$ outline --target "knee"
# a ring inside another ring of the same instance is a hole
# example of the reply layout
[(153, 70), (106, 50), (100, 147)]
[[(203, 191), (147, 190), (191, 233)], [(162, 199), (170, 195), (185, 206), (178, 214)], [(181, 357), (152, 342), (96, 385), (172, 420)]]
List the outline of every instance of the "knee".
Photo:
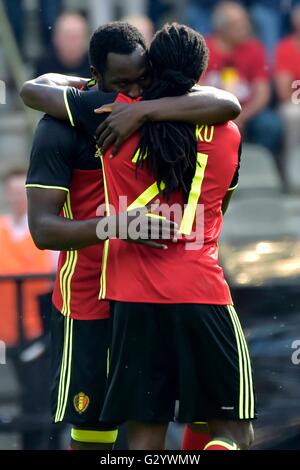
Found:
[(149, 424), (136, 422), (128, 422), (127, 427), (129, 446), (129, 450), (165, 450), (165, 443), (166, 433), (168, 428), (167, 424), (158, 425), (153, 424)]
[(222, 437), (234, 441), (238, 446), (242, 450), (246, 450), (250, 448), (253, 443), (254, 439), (254, 433), (252, 423), (247, 421), (210, 421), (209, 426), (210, 432), (214, 439), (220, 438)]
[(237, 437), (238, 437), (238, 441), (236, 441), (238, 445), (241, 450), (245, 450), (249, 449), (252, 445), (254, 441), (254, 432), (253, 427), (251, 423), (249, 423), (249, 425), (245, 427), (241, 431)]

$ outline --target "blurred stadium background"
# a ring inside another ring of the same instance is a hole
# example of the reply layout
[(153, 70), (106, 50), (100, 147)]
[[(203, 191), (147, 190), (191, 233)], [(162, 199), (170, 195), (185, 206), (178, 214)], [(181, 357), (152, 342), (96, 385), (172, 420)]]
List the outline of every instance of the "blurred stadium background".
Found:
[[(18, 93), (22, 82), (41, 73), (54, 72), (85, 76), (89, 74), (87, 47), (90, 32), (99, 25), (111, 20), (126, 18), (140, 28), (150, 43), (154, 31), (166, 21), (176, 20), (188, 24), (209, 37), (211, 62), (203, 83), (225, 88), (236, 94), (244, 106), (244, 111), (238, 121), (244, 136), (240, 186), (226, 215), (221, 245), (221, 256), (241, 320), (245, 327), (253, 357), (259, 407), (259, 418), (255, 424), (257, 449), (300, 449), (300, 353), (296, 352), (300, 345), (300, 95), (300, 85), (300, 0), (246, 0), (238, 2), (243, 11), (230, 4), (214, 11), (217, 0), (0, 0), (0, 317), (0, 449), (64, 448), (64, 429), (53, 429), (50, 423), (48, 407), (49, 377), (47, 326), (52, 274), (56, 262), (51, 255), (37, 253), (29, 242), (23, 184), (33, 130), (39, 116), (22, 106)], [(182, 428), (172, 424), (169, 434), (169, 446), (173, 449), (180, 445)], [(230, 42), (232, 54), (223, 53)]]

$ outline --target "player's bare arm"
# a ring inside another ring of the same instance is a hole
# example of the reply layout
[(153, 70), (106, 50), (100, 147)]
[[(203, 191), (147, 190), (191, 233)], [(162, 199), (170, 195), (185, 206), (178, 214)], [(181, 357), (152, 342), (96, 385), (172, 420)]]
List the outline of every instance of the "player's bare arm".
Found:
[[(130, 105), (123, 105), (114, 104), (109, 108), (112, 112), (106, 123), (101, 126), (95, 136), (99, 137), (107, 126), (110, 131), (109, 138), (105, 143), (105, 149), (115, 141), (118, 149), (121, 143), (143, 125), (147, 120), (158, 121), (173, 121), (182, 122), (212, 124), (222, 123), (235, 118), (240, 114), (241, 108), (239, 102), (235, 96), (228, 92), (211, 87), (204, 87), (196, 86), (192, 92), (184, 96), (164, 98), (136, 103), (134, 110)], [(23, 85), (20, 95), (25, 105), (60, 119), (68, 119), (68, 113), (64, 95), (66, 86), (80, 88), (87, 83), (88, 79), (67, 76), (56, 74), (47, 74), (27, 82)], [(102, 109), (97, 113), (107, 112), (107, 106), (106, 111)]]
[(118, 103), (109, 104), (95, 110), (97, 114), (111, 112), (110, 116), (99, 126), (96, 132), (97, 145), (105, 152), (110, 145), (114, 144), (112, 155), (116, 154), (124, 140), (125, 140), (142, 126), (146, 121), (168, 121), (187, 122), (195, 125), (199, 123), (208, 125), (225, 123), (230, 120), (234, 120), (240, 113), (241, 109), (240, 103), (236, 97), (230, 93), (213, 87), (197, 86), (192, 92), (184, 96), (163, 98), (155, 100), (141, 101), (134, 104)]
[(222, 201), (222, 213), (224, 216), (228, 208), (233, 194), (239, 183), (239, 175), (240, 165), (242, 150), (242, 145), (241, 142), (238, 151), (238, 164), (234, 175), (230, 186)]
[(64, 88), (70, 86), (76, 88), (82, 88), (88, 83), (89, 79), (62, 75), (53, 73), (49, 73), (25, 82), (21, 90), (20, 95), (25, 105), (31, 108), (48, 114), (55, 118), (64, 119), (68, 119), (67, 111), (64, 99)]
[(223, 197), (222, 206), (222, 213), (224, 216), (229, 206), (231, 198), (234, 192), (234, 190), (228, 190), (224, 198)]
[[(124, 240), (137, 243), (144, 244), (150, 247), (160, 249), (167, 249), (166, 245), (154, 241), (168, 238), (173, 239), (178, 235), (177, 225), (173, 222), (166, 220), (160, 220), (156, 218), (151, 219), (151, 227), (147, 216), (148, 208), (142, 208), (138, 210), (129, 211), (126, 217), (122, 214), (100, 217), (88, 220), (70, 220), (60, 216), (61, 211), (67, 198), (67, 192), (59, 189), (31, 188), (27, 188), (29, 225), (31, 234), (36, 245), (40, 249), (46, 249), (64, 251), (83, 248), (101, 243), (109, 238), (118, 237), (122, 232), (122, 239), (126, 233)], [(139, 235), (139, 239), (133, 239), (130, 235), (128, 230), (130, 225), (137, 217), (140, 225)], [(102, 221), (103, 232), (99, 231), (99, 222)]]

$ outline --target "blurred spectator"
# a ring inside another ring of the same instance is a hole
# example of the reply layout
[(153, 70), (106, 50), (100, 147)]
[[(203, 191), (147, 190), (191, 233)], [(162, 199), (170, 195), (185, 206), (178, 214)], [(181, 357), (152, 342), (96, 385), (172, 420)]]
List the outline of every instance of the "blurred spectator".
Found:
[(50, 47), (51, 43), (52, 34), (52, 30), (55, 23), (56, 19), (60, 13), (62, 8), (62, 0), (39, 0), (40, 24), (41, 30), (41, 34), (44, 47), (46, 48)]
[[(62, 6), (62, 0), (39, 0), (39, 17), (41, 29), (42, 40), (45, 47), (50, 47), (52, 28)], [(16, 39), (21, 51), (23, 51), (24, 39), (24, 25), (27, 23), (24, 19), (25, 15), (24, 0), (4, 0), (5, 2), (6, 10), (14, 32)]]
[[(255, 31), (259, 38), (263, 43), (267, 52), (269, 63), (274, 63), (274, 51), (277, 43), (284, 33), (288, 32), (289, 22), (285, 19), (288, 18), (289, 12), (292, 5), (299, 4), (300, 0), (236, 0), (237, 3), (247, 8), (255, 27)], [(187, 5), (187, 13), (186, 22), (193, 28), (205, 35), (212, 33), (212, 16), (214, 8), (220, 3), (220, 0), (188, 0)]]
[(274, 51), (277, 43), (281, 37), (282, 23), (283, 17), (287, 4), (286, 0), (251, 0), (251, 15), (259, 38), (263, 43), (267, 51), (269, 63), (274, 63)]
[[(220, 2), (220, 0), (188, 0), (187, 5), (187, 22), (189, 26), (198, 31), (205, 36), (212, 32), (212, 15), (215, 8)], [(237, 0), (240, 5), (247, 6), (250, 0)]]
[(219, 2), (219, 0), (189, 0), (187, 3), (187, 21), (188, 25), (205, 36), (212, 32), (212, 13), (214, 8)]
[[(6, 343), (8, 357), (12, 359), (21, 392), (22, 417), (29, 423), (35, 417), (41, 418), (47, 414), (50, 423), (49, 405), (47, 392), (49, 367), (47, 349), (43, 336), (44, 332), (42, 318), (40, 312), (39, 297), (50, 291), (51, 285), (49, 280), (27, 280), (23, 285), (22, 319), (18, 317), (17, 287), (13, 281), (0, 281), (0, 339)], [(5, 194), (9, 211), (6, 215), (0, 217), (0, 241), (1, 245), (0, 276), (7, 276), (33, 274), (47, 274), (53, 271), (53, 258), (50, 252), (37, 250), (32, 240), (28, 229), (25, 184), (26, 173), (21, 169), (15, 169), (8, 174), (5, 179)], [(47, 439), (40, 424), (39, 429), (24, 431), (23, 436), (23, 449), (39, 449), (46, 445), (49, 438), (48, 432)]]
[(290, 20), (289, 21), (291, 9), (296, 5), (300, 4), (300, 0), (246, 0), (255, 28), (257, 34), (260, 40), (263, 42), (268, 54), (269, 63), (273, 65), (274, 63), (274, 55), (276, 46), (281, 37), (289, 33), (291, 29)]
[(275, 75), (275, 83), (277, 95), (280, 102), (280, 113), (283, 119), (285, 127), (285, 155), (288, 155), (296, 146), (300, 144), (300, 57), (300, 4), (293, 9), (291, 17), (294, 30), (292, 34), (281, 41), (278, 46), (276, 52)]
[(281, 172), (281, 147), (283, 130), (281, 120), (275, 112), (267, 107), (269, 103), (271, 94), (268, 70), (263, 46), (259, 41), (251, 37), (251, 28), (247, 11), (241, 6), (233, 2), (222, 2), (214, 11), (213, 20), (214, 34), (206, 40), (210, 51), (210, 58), (207, 72), (203, 80), (204, 84), (216, 86), (232, 92), (238, 97), (243, 107), (241, 114), (236, 121), (240, 128), (245, 133), (245, 138), (267, 148), (274, 156), (278, 168)]
[(89, 30), (87, 21), (80, 13), (74, 12), (64, 12), (57, 20), (55, 24), (52, 37), (53, 47), (47, 51), (43, 53), (37, 63), (36, 76), (42, 75), (49, 72), (58, 73), (69, 75), (77, 75), (81, 77), (90, 77), (90, 71), (89, 60), (87, 51), (88, 39), (88, 32)]
[(300, 0), (282, 0), (284, 4), (285, 7), (283, 13), (282, 26), (281, 37), (283, 37), (290, 33), (292, 28), (291, 27), (291, 11), (295, 6), (300, 5)]
[(154, 23), (155, 27), (159, 27), (162, 18), (166, 13), (169, 9), (167, 4), (162, 0), (148, 0), (148, 14), (151, 19)]
[(146, 41), (147, 47), (150, 47), (150, 45), (152, 41), (155, 30), (154, 29), (154, 25), (150, 18), (146, 16), (140, 15), (131, 15), (133, 16), (128, 16), (123, 18), (122, 21), (125, 21), (136, 27), (143, 35)]

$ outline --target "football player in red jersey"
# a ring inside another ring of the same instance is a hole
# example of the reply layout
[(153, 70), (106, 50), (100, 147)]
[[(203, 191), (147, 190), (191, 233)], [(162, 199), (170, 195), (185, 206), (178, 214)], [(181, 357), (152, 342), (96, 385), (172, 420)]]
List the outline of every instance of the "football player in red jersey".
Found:
[[(174, 219), (179, 225), (183, 236), (180, 243), (169, 245), (168, 255), (136, 246), (131, 250), (119, 239), (106, 242), (102, 268), (101, 298), (115, 301), (108, 387), (101, 418), (128, 422), (130, 448), (135, 449), (162, 449), (168, 422), (173, 419), (176, 401), (179, 397), (178, 422), (195, 423), (207, 421), (212, 438), (205, 448), (209, 450), (227, 450), (246, 449), (251, 445), (253, 434), (251, 422), (256, 416), (254, 390), (250, 356), (238, 317), (234, 309), (229, 289), (218, 261), (218, 241), (222, 225), (222, 214), (237, 183), (240, 151), (240, 136), (237, 126), (231, 122), (217, 126), (198, 125), (196, 129), (184, 124), (150, 123), (145, 125), (140, 133), (125, 142), (115, 159), (109, 158), (109, 151), (103, 158), (104, 178), (107, 184), (106, 201), (118, 209), (121, 196), (127, 196), (128, 210), (160, 198), (162, 215), (169, 215), (168, 206), (180, 205), (182, 209), (181, 218), (174, 212)], [(188, 91), (199, 78), (205, 66), (206, 48), (202, 37), (187, 27), (174, 24), (163, 28), (155, 37), (149, 53), (156, 75), (153, 86), (143, 94), (146, 99), (162, 97), (167, 93), (180, 94)], [(116, 101), (127, 103), (129, 99), (120, 95)], [(192, 232), (196, 235), (196, 241), (188, 238)], [(201, 240), (197, 239), (199, 232), (202, 236)]]
[[(29, 198), (32, 202), (32, 230), (38, 245), (67, 250), (72, 246), (73, 252), (67, 251), (61, 254), (60, 268), (53, 299), (55, 307), (54, 344), (58, 363), (54, 391), (54, 412), (56, 421), (66, 420), (76, 425), (72, 429), (73, 447), (80, 448), (108, 444), (108, 434), (96, 428), (94, 422), (102, 400), (95, 400), (95, 395), (99, 396), (99, 386), (102, 394), (101, 382), (99, 378), (94, 384), (91, 376), (88, 383), (87, 371), (95, 368), (86, 367), (85, 374), (76, 367), (74, 348), (80, 339), (81, 362), (89, 361), (88, 355), (96, 357), (91, 350), (93, 344), (99, 342), (99, 331), (106, 328), (105, 322), (95, 321), (101, 318), (106, 319), (108, 314), (105, 304), (98, 311), (95, 289), (99, 282), (99, 275), (101, 249), (95, 238), (95, 214), (97, 204), (101, 202), (101, 184), (97, 185), (101, 178), (101, 166), (98, 159), (89, 160), (93, 153), (93, 145), (81, 142), (79, 136), (65, 126), (46, 117), (40, 124), (32, 154), (32, 161), (28, 179)], [(106, 87), (117, 90), (121, 87), (119, 83), (127, 72), (126, 80), (130, 82), (126, 91), (133, 96), (141, 90), (141, 75), (145, 67), (141, 61), (143, 43), (136, 31), (126, 25), (115, 24), (102, 27), (94, 37), (94, 55), (97, 55), (97, 37), (102, 43), (103, 62), (105, 63), (111, 47), (111, 38), (108, 47), (103, 47), (104, 38), (114, 33), (113, 50), (110, 56), (116, 56), (115, 49), (119, 47), (121, 59), (132, 67), (128, 78), (128, 66), (119, 78), (113, 67), (121, 66), (116, 62), (107, 65)], [(177, 107), (186, 113), (186, 117), (199, 113), (201, 103), (203, 120), (222, 120), (234, 116), (238, 113), (239, 107), (235, 100), (229, 95), (207, 89), (197, 102), (197, 106), (179, 101)], [(58, 220), (56, 215), (47, 218), (47, 209), (51, 211), (53, 206), (65, 207), (64, 214), (66, 218), (83, 219), (94, 219), (80, 224), (80, 230), (76, 231), (74, 221), (67, 226), (63, 219)], [(101, 370), (98, 376), (103, 376), (106, 354), (100, 366)], [(85, 81), (67, 78), (77, 86)], [(83, 342), (83, 337), (92, 337), (96, 340)], [(60, 135), (59, 146), (55, 140), (56, 134)], [(106, 96), (106, 102), (112, 100), (112, 96)], [(107, 342), (102, 341), (104, 350)], [(50, 91), (46, 90), (43, 97)], [(107, 77), (111, 76), (111, 82)]]

